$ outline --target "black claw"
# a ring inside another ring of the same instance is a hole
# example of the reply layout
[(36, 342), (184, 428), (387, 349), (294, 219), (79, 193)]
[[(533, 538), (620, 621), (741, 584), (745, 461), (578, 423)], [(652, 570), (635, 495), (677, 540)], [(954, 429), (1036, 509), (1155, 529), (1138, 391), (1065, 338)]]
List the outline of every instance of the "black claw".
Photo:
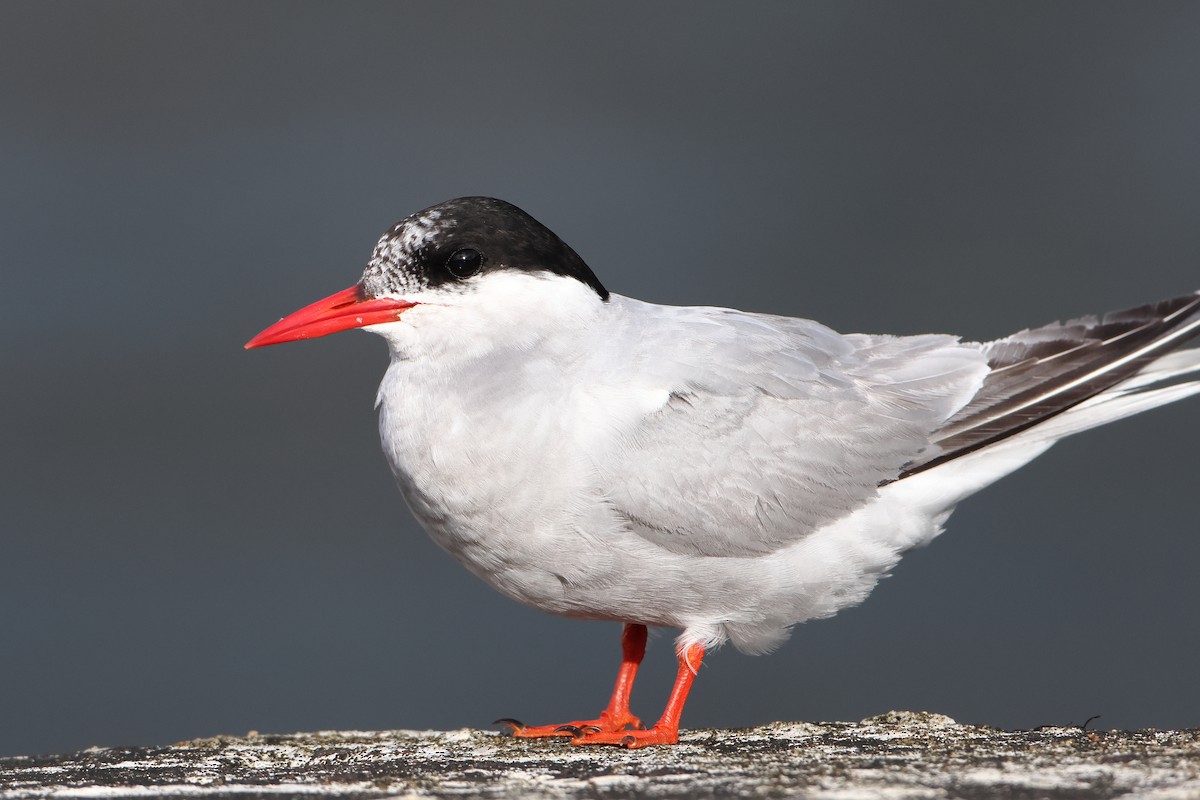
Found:
[(637, 739), (630, 735), (623, 737), (620, 743), (622, 747), (631, 748), (635, 746)]
[(570, 725), (563, 725), (556, 727), (554, 733), (563, 732), (569, 733), (575, 738), (583, 737), (583, 731), (578, 727)]
[(585, 725), (578, 729), (587, 734), (600, 733), (602, 729), (597, 726), (593, 725)]
[(493, 724), (506, 724), (512, 727), (515, 732), (521, 730), (525, 727), (524, 723), (512, 718), (501, 718), (494, 721)]

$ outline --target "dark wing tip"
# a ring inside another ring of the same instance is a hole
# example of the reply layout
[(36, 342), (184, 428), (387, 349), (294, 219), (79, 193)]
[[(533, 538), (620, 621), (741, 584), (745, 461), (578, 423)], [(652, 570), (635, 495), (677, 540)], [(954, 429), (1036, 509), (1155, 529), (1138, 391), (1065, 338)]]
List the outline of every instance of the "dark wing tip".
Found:
[(900, 479), (975, 451), (1016, 434), (1066, 410), (1137, 374), (1152, 362), (1200, 334), (1200, 292), (1192, 294), (1108, 313), (1101, 318), (1086, 317), (1027, 330), (984, 345), (991, 371), (976, 396), (933, 435), (932, 447), (920, 458), (905, 468)]

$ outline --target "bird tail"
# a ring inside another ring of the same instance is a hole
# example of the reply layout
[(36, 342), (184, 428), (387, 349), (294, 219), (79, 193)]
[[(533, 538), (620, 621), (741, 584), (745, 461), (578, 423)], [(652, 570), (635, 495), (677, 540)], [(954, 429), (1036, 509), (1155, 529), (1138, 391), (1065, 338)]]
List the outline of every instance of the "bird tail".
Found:
[[(1027, 330), (981, 346), (991, 368), (976, 396), (933, 433), (931, 446), (899, 475), (902, 479), (1035, 429), (1063, 431), (1056, 438), (1109, 421), (1104, 414), (1081, 415), (1076, 412), (1085, 403), (1095, 413), (1094, 399), (1113, 401), (1133, 389), (1142, 390), (1165, 379), (1195, 371), (1197, 355), (1184, 355), (1157, 367), (1166, 355), (1200, 333), (1200, 292), (1109, 314), (1100, 319), (1089, 317)], [(1076, 418), (1065, 427), (1042, 428), (1049, 420), (1068, 412)], [(1116, 409), (1132, 405), (1147, 409), (1145, 397), (1140, 403), (1117, 403), (1104, 411), (1125, 416)], [(1170, 393), (1155, 396), (1169, 403)]]
[(983, 345), (992, 369), (975, 398), (951, 418), (934, 436), (934, 447), (906, 468), (892, 487), (924, 506), (949, 512), (957, 502), (1025, 464), (1064, 437), (1200, 393), (1200, 348), (1175, 349), (1200, 333), (1200, 292), (1195, 294), (1106, 315), (1103, 319), (1086, 318), (1027, 331)]
[(1075, 406), (1066, 413), (1051, 418), (1029, 431), (1028, 438), (1055, 440), (1195, 395), (1200, 393), (1200, 378), (1179, 382), (1173, 380), (1200, 371), (1200, 347), (1171, 353), (1162, 357), (1134, 376), (1103, 391)]

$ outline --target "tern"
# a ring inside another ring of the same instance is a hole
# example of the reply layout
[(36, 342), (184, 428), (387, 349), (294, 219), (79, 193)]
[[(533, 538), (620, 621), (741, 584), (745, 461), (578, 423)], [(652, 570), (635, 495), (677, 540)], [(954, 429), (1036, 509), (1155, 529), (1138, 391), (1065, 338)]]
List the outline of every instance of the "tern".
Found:
[[(936, 537), (958, 502), (1023, 465), (1066, 436), (1199, 393), (1200, 349), (1175, 349), (1200, 332), (1200, 292), (1097, 317), (1052, 324), (981, 344), (946, 335), (842, 335), (815, 321), (719, 308), (656, 305), (609, 292), (577, 252), (523, 210), (496, 198), (468, 197), (440, 203), (406, 218), (384, 232), (357, 284), (283, 318), (246, 343), (251, 348), (362, 328), (386, 339), (391, 360), (376, 397), (382, 445), (408, 507), (434, 541), (501, 594), (551, 614), (623, 622), (621, 668), (609, 703), (597, 718), (537, 727), (502, 719), (521, 737), (567, 736), (575, 743), (636, 747), (677, 742), (681, 712), (705, 653), (727, 642), (748, 654), (766, 653), (786, 639), (792, 626), (860, 603), (906, 551)], [(647, 729), (629, 708), (649, 626), (677, 629), (678, 674), (662, 717)]]

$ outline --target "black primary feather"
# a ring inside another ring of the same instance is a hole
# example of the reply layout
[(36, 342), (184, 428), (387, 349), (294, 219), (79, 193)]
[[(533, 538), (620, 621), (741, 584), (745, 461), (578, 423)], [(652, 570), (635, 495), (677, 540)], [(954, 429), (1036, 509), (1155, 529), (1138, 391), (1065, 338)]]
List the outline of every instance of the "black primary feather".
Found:
[(899, 480), (1003, 440), (1063, 412), (1138, 374), (1143, 368), (1200, 333), (1200, 294), (1192, 294), (1107, 314), (1101, 319), (1088, 317), (1029, 330), (983, 345), (991, 370), (975, 397), (936, 431), (930, 448), (901, 472)]

